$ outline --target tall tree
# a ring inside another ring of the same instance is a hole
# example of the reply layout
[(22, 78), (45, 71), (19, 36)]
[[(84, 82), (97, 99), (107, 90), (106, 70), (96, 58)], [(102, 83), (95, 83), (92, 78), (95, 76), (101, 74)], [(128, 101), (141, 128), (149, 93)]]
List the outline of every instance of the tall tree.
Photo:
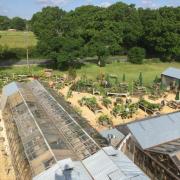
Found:
[(11, 28), (19, 30), (25, 30), (26, 28), (26, 20), (23, 19), (19, 17), (16, 17), (12, 18), (10, 25)]

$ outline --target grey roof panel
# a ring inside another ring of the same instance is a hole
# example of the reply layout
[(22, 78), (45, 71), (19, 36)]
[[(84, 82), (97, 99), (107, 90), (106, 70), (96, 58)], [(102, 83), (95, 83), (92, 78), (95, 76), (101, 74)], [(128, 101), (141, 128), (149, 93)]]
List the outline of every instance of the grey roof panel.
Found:
[(49, 169), (34, 177), (33, 180), (92, 180), (91, 176), (88, 173), (81, 163), (80, 161), (74, 161), (70, 164), (71, 166), (73, 162), (73, 168), (70, 170), (63, 170), (65, 169), (61, 167), (62, 165), (60, 164), (64, 164), (66, 161), (68, 164), (66, 165), (70, 165), (69, 164), (69, 160), (61, 160), (63, 161), (58, 161), (58, 163), (53, 166)]
[(142, 120), (144, 121), (139, 121), (132, 123), (128, 124), (127, 126), (142, 148), (145, 149), (153, 147), (170, 141), (175, 140), (180, 138), (180, 112), (170, 113), (172, 114), (163, 115), (158, 117), (154, 117), (150, 119)]
[[(104, 152), (105, 151), (101, 150), (96, 153), (88, 158), (84, 160), (83, 161), (84, 166), (85, 166), (93, 177), (94, 179), (99, 180), (109, 180), (109, 179), (108, 175), (114, 172), (115, 171), (120, 170), (118, 168), (109, 158)], [(124, 176), (120, 171), (119, 172), (119, 179)]]
[(133, 162), (125, 155), (120, 151), (115, 149), (111, 146), (104, 148), (93, 155), (84, 160), (83, 161), (84, 166), (86, 167), (92, 176), (95, 180), (109, 180), (110, 178), (113, 180), (129, 180), (135, 178), (138, 180), (149, 180), (149, 179)]
[(161, 74), (163, 75), (171, 77), (178, 79), (180, 79), (180, 69), (175, 68), (171, 67), (167, 69)]
[(122, 140), (125, 136), (119, 131), (115, 128), (114, 129), (110, 129), (101, 131), (100, 133), (104, 138), (108, 139), (109, 134), (110, 135), (113, 135), (114, 137), (119, 139)]
[[(109, 156), (109, 157), (116, 165), (124, 176), (120, 178), (122, 179), (124, 180), (124, 179), (128, 180), (132, 179), (141, 180), (149, 180), (149, 178), (134, 164), (126, 155), (121, 152), (122, 151), (116, 150), (114, 148), (114, 152), (115, 150), (117, 154), (115, 155)], [(104, 153), (108, 153), (111, 148), (112, 151), (112, 147), (110, 146), (111, 147), (106, 147), (102, 149), (106, 152)], [(114, 176), (114, 173), (113, 174)]]

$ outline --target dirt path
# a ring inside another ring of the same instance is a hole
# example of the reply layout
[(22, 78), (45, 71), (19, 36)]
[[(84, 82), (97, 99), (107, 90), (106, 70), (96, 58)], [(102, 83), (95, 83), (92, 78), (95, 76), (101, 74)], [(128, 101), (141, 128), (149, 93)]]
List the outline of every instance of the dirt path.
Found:
[(5, 141), (4, 142), (0, 141), (0, 180), (13, 180), (17, 179), (15, 177), (13, 168), (11, 163), (9, 147), (7, 140), (6, 133), (4, 126), (3, 119), (2, 121), (1, 110), (0, 113), (0, 129), (3, 128), (2, 132), (1, 130), (0, 133), (0, 138), (4, 137), (5, 139)]

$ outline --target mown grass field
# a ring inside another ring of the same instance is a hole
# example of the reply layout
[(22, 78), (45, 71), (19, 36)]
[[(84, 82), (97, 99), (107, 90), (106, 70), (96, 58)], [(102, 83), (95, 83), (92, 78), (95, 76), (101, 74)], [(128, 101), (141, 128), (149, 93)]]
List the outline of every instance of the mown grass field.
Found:
[[(180, 68), (180, 63), (176, 63), (174, 62), (172, 63), (154, 63), (148, 64), (136, 65), (128, 63), (114, 63), (106, 65), (106, 67), (101, 68), (94, 64), (88, 64), (84, 66), (83, 66), (79, 69), (77, 69), (77, 74), (78, 76), (82, 76), (86, 75), (87, 77), (95, 80), (98, 74), (102, 73), (107, 74), (107, 73), (111, 74), (116, 75), (118, 76), (120, 81), (122, 78), (124, 72), (126, 76), (126, 81), (130, 83), (134, 80), (137, 80), (138, 77), (140, 72), (142, 71), (144, 84), (148, 85), (149, 84), (153, 81), (156, 75), (160, 77), (161, 72), (163, 72), (166, 68), (171, 67), (173, 67)], [(0, 68), (0, 73), (5, 73), (9, 74), (16, 73), (21, 74), (28, 73), (28, 71), (27, 67), (13, 67), (9, 68)], [(35, 66), (31, 66), (31, 72), (36, 75), (39, 75), (43, 73), (43, 68), (41, 67)], [(56, 70), (53, 72), (58, 75), (65, 73), (67, 73), (67, 71), (64, 72)]]
[(127, 63), (113, 63), (101, 68), (96, 66), (97, 65), (91, 64), (87, 65), (78, 70), (78, 75), (82, 75), (85, 74), (90, 78), (95, 79), (99, 73), (104, 73), (104, 74), (108, 73), (110, 74), (117, 75), (118, 76), (120, 80), (122, 80), (123, 74), (124, 72), (126, 76), (126, 81), (130, 83), (134, 80), (137, 80), (138, 77), (140, 72), (142, 72), (145, 85), (150, 83), (154, 80), (156, 75), (160, 77), (160, 75), (166, 68), (171, 67), (180, 68), (180, 63), (176, 63), (174, 62), (172, 63), (155, 63), (138, 65)]
[(27, 32), (19, 31), (15, 32), (5, 31), (0, 31), (0, 37), (1, 35), (0, 41), (0, 45), (4, 46), (8, 46), (10, 48), (26, 48), (28, 43), (29, 48), (30, 47), (32, 47), (36, 45), (37, 41), (37, 40), (34, 34), (32, 33), (34, 32)]

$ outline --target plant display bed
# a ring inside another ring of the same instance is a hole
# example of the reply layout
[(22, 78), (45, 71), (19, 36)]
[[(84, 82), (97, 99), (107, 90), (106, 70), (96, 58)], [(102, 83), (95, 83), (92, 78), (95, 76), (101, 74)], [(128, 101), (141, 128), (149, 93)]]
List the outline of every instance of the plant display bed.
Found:
[(119, 116), (121, 116), (122, 119), (131, 118), (133, 115), (138, 109), (138, 104), (133, 104), (125, 105), (121, 104), (121, 105), (119, 104), (117, 105), (113, 108), (113, 109), (111, 113), (116, 117)]
[(122, 82), (124, 83), (120, 83), (119, 86), (120, 92), (122, 92), (127, 93), (128, 91), (128, 83)]
[(150, 92), (149, 99), (156, 100), (160, 98), (164, 95), (164, 89), (160, 83), (155, 83), (149, 88)]
[(103, 126), (112, 126), (113, 124), (110, 118), (106, 115), (101, 115), (98, 119), (98, 123)]
[(129, 95), (129, 93), (118, 93), (110, 92), (105, 93), (108, 95), (106, 96), (110, 96), (123, 97), (128, 97)]
[(171, 108), (177, 110), (175, 109), (180, 109), (180, 103), (179, 103), (175, 101), (170, 101), (167, 103), (167, 107), (168, 106)]
[(146, 94), (147, 92), (146, 87), (142, 86), (134, 86), (133, 91), (133, 95), (138, 96), (142, 96)]
[(108, 110), (109, 106), (113, 103), (112, 102), (109, 98), (105, 97), (103, 97), (102, 100), (102, 105), (106, 107)]
[(81, 106), (86, 105), (90, 110), (96, 114), (96, 113), (101, 112), (102, 109), (100, 107), (97, 102), (95, 97), (89, 98), (83, 97), (79, 102), (79, 103)]
[(101, 94), (100, 91), (99, 91), (94, 88), (93, 89), (93, 95), (100, 95)]
[(71, 87), (71, 90), (79, 92), (85, 92), (92, 93), (93, 91), (93, 81), (82, 78), (83, 79), (78, 80), (78, 81), (73, 83)]
[(161, 106), (158, 104), (154, 104), (147, 101), (143, 99), (142, 98), (139, 102), (139, 108), (146, 112), (148, 114), (153, 114), (158, 111), (160, 110)]

